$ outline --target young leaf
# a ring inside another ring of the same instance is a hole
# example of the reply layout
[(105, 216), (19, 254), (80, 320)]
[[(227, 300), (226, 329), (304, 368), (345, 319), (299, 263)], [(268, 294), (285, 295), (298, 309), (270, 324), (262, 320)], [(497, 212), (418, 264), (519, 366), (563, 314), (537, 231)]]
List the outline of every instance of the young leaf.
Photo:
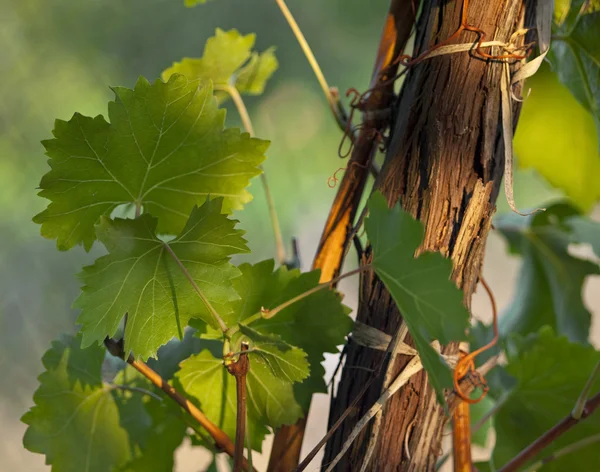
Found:
[(193, 7), (197, 5), (206, 3), (211, 0), (185, 0), (185, 6), (189, 8)]
[(45, 353), (42, 360), (46, 370), (39, 377), (40, 385), (34, 394), (35, 406), (21, 418), (28, 427), (23, 440), (25, 447), (31, 451), (46, 455), (46, 463), (52, 465), (53, 472), (108, 472), (132, 459), (132, 446), (127, 432), (120, 424), (119, 410), (110, 388), (102, 383), (101, 370), (105, 349), (95, 346), (81, 351), (79, 338), (70, 337), (60, 341), (53, 342), (50, 350)]
[(183, 58), (181, 62), (176, 62), (162, 73), (162, 77), (166, 80), (173, 74), (177, 73), (182, 74), (191, 79), (199, 79), (203, 81), (211, 81), (216, 87), (231, 85), (236, 87), (240, 93), (255, 95), (261, 94), (264, 90), (267, 81), (278, 68), (278, 62), (274, 54), (274, 48), (270, 48), (261, 54), (252, 51), (255, 41), (255, 34), (242, 35), (235, 29), (224, 31), (217, 27), (215, 36), (207, 39), (202, 58)]
[(238, 298), (229, 281), (240, 273), (229, 261), (230, 255), (249, 252), (241, 230), (234, 229), (236, 222), (220, 212), (223, 199), (205, 201), (201, 208), (194, 208), (185, 227), (177, 238), (167, 244), (156, 236), (157, 219), (147, 213), (136, 219), (110, 219), (103, 217), (97, 227), (98, 237), (110, 253), (96, 260), (94, 265), (85, 267), (79, 276), (85, 285), (73, 306), (82, 310), (78, 319), (83, 335), (83, 348), (96, 342), (102, 343), (105, 337), (114, 335), (124, 315), (128, 314), (125, 332), (125, 352), (145, 359), (156, 354), (157, 348), (175, 336), (182, 337), (184, 329), (192, 317), (199, 317), (213, 326), (217, 326), (209, 310), (168, 251), (168, 247), (183, 264), (192, 278), (216, 311), (224, 315), (230, 310), (229, 303)]
[[(509, 399), (500, 408), (495, 416), (496, 444), (492, 458), (495, 466), (500, 467), (528, 445), (570, 413), (593, 368), (600, 358), (600, 354), (591, 347), (569, 342), (566, 338), (556, 336), (550, 327), (544, 327), (534, 337), (523, 343), (519, 352), (509, 356), (507, 371), (517, 379), (517, 385), (511, 392)], [(550, 462), (544, 466), (544, 471), (555, 472), (570, 470), (592, 470), (589, 465), (598, 463), (598, 448), (588, 447), (568, 456)], [(600, 416), (592, 415), (552, 443), (553, 444), (543, 451), (547, 454), (600, 431)], [(591, 388), (594, 393), (600, 389), (600, 380)]]
[(558, 34), (554, 35), (549, 57), (551, 63), (553, 64), (560, 81), (566, 85), (578, 101), (593, 115), (599, 136), (600, 136), (600, 82), (598, 78), (600, 74), (600, 11), (579, 16), (579, 11), (575, 11), (576, 20), (568, 23), (559, 29)]
[(499, 327), (502, 336), (512, 332), (524, 334), (535, 332), (544, 325), (551, 325), (560, 335), (566, 335), (571, 341), (586, 342), (589, 335), (591, 315), (584, 305), (582, 298), (583, 284), (587, 276), (600, 273), (599, 267), (591, 262), (571, 256), (568, 252), (568, 245), (576, 239), (570, 231), (567, 223), (579, 215), (575, 209), (565, 204), (556, 204), (545, 211), (525, 218), (504, 215), (495, 220), (495, 225), (508, 240), (512, 252), (520, 253), (523, 261), (517, 284), (517, 289), (513, 302), (500, 318)]
[(101, 216), (109, 216), (117, 206), (132, 203), (159, 218), (158, 233), (177, 234), (185, 224), (185, 219), (194, 205), (203, 203), (208, 195), (224, 197), (224, 212), (239, 208), (252, 197), (245, 189), (251, 178), (261, 172), (258, 167), (264, 159), (268, 142), (253, 138), (237, 129), (223, 129), (225, 112), (217, 108), (210, 84), (200, 85), (200, 81), (189, 81), (181, 75), (173, 75), (166, 84), (158, 80), (152, 85), (144, 78), (139, 79), (134, 90), (121, 87), (113, 88), (117, 99), (109, 104), (109, 123), (101, 116), (92, 119), (76, 113), (68, 123), (57, 119), (53, 133), (55, 138), (44, 142), (52, 170), (42, 178), (39, 195), (52, 201), (46, 209), (34, 217), (34, 222), (42, 224), (42, 234), (49, 238), (56, 238), (59, 249), (66, 250), (80, 243), (89, 251), (95, 239), (94, 225)]
[(424, 232), (422, 224), (402, 210), (399, 203), (390, 210), (383, 195), (377, 191), (368, 201), (369, 215), (365, 223), (367, 234), (373, 248), (373, 267), (392, 295), (407, 325), (436, 394), (439, 402), (444, 405), (443, 388), (452, 388), (452, 374), (442, 357), (431, 347), (430, 342), (437, 339), (443, 344), (465, 339), (469, 321), (469, 314), (463, 303), (463, 294), (449, 278), (452, 270), (452, 262), (438, 253), (426, 252), (415, 258), (414, 253), (422, 242)]
[[(279, 335), (283, 341), (294, 346), (300, 346), (307, 353), (310, 366), (310, 376), (303, 383), (293, 385), (297, 400), (302, 406), (307, 406), (313, 393), (327, 391), (325, 383), (323, 379), (325, 372), (321, 364), (325, 352), (336, 353), (352, 328), (353, 323), (349, 316), (350, 309), (342, 304), (340, 294), (325, 288), (291, 305), (277, 314), (272, 320), (261, 319), (251, 324), (252, 328), (263, 334)], [(241, 299), (233, 303), (233, 311), (225, 321), (232, 326), (261, 311), (261, 308), (271, 309), (319, 285), (319, 270), (303, 274), (298, 270), (289, 270), (283, 266), (274, 271), (274, 260), (266, 260), (254, 265), (246, 264), (239, 266), (242, 276), (233, 280), (234, 287)]]
[[(180, 371), (176, 374), (176, 378), (187, 394), (196, 398), (199, 402), (203, 412), (224, 431), (233, 438), (235, 434), (236, 420), (236, 397), (235, 378), (224, 369), (223, 361), (214, 357), (209, 351), (206, 350), (182, 362)], [(263, 439), (268, 432), (266, 426), (276, 428), (284, 424), (293, 424), (303, 415), (302, 411), (294, 400), (292, 384), (276, 377), (260, 357), (255, 356), (252, 360), (247, 378), (247, 411), (251, 437), (252, 448), (260, 452)]]
[(470, 415), (472, 435), (472, 443), (481, 447), (486, 447), (488, 437), (491, 430), (493, 430), (493, 417), (486, 420), (476, 432), (474, 428), (493, 407), (496, 402), (488, 395), (481, 400), (480, 402), (470, 405)]
[(294, 346), (292, 346), (282, 341), (280, 337), (272, 334), (265, 335), (247, 326), (240, 324), (240, 332), (243, 336), (236, 340), (236, 344), (244, 340), (250, 341), (249, 346), (251, 351), (248, 355), (252, 361), (257, 357), (262, 359), (276, 377), (291, 383), (301, 381), (309, 376), (309, 365), (306, 352)]

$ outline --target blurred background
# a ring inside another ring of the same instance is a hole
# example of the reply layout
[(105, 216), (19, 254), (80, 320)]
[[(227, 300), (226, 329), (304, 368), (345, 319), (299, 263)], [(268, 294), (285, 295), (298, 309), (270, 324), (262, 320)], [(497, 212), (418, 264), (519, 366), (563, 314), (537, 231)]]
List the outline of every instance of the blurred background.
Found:
[[(45, 207), (46, 201), (36, 196), (36, 186), (48, 168), (40, 140), (50, 138), (55, 118), (68, 120), (75, 111), (91, 116), (106, 113), (111, 84), (132, 87), (140, 74), (154, 81), (168, 65), (184, 56), (201, 57), (205, 40), (213, 35), (216, 27), (257, 34), (256, 50), (261, 51), (274, 44), (280, 65), (262, 97), (245, 98), (258, 136), (273, 141), (265, 165), (286, 240), (298, 237), (303, 268), (308, 270), (335, 190), (328, 187), (327, 178), (345, 164), (336, 156), (341, 137), (306, 61), (273, 0), (220, 0), (188, 10), (181, 0), (3, 0), (0, 23), (0, 372), (0, 451), (2, 470), (39, 472), (48, 470), (43, 457), (24, 450), (21, 442), (25, 427), (18, 419), (31, 405), (41, 367), (40, 357), (60, 332), (74, 332), (77, 313), (69, 309), (80, 288), (74, 274), (102, 252), (96, 245), (88, 255), (80, 247), (65, 253), (57, 252), (54, 241), (43, 239), (31, 218)], [(526, 84), (532, 91), (524, 106), (514, 147), (523, 168), (517, 172), (515, 194), (520, 209), (567, 195), (579, 208), (600, 216), (595, 204), (600, 196), (600, 162), (593, 120), (545, 68)], [(330, 84), (344, 91), (351, 86), (363, 91), (368, 83), (388, 0), (289, 0), (289, 6), (313, 48)], [(256, 179), (250, 189), (256, 198), (238, 215), (254, 253), (248, 258), (255, 261), (274, 256), (274, 245), (262, 189)], [(484, 272), (502, 308), (510, 301), (520, 260), (508, 255), (501, 237), (493, 233), (488, 244)], [(317, 395), (311, 411), (305, 453), (321, 438), (326, 428), (328, 396)], [(585, 302), (594, 315), (594, 341), (598, 340), (600, 309), (600, 283), (597, 277), (585, 285)], [(199, 453), (184, 447), (178, 452), (177, 472), (199, 471), (203, 463)], [(474, 317), (489, 319), (488, 299), (478, 292), (473, 305)], [(349, 306), (356, 306), (355, 280), (342, 285)], [(240, 126), (234, 109), (229, 109), (227, 126)], [(328, 376), (336, 365), (335, 355), (327, 359)], [(589, 248), (573, 248), (583, 257), (592, 257)], [(504, 195), (499, 196), (499, 212), (507, 211)], [(351, 254), (348, 266), (357, 264)]]

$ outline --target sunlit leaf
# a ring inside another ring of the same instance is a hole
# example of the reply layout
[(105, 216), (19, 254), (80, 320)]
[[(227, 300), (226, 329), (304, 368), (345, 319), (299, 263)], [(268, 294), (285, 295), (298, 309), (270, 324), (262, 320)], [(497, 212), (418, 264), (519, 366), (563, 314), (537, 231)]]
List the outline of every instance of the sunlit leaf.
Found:
[[(600, 187), (596, 184), (600, 179), (600, 165), (594, 121), (589, 114), (544, 65), (537, 74), (527, 80), (526, 87), (532, 91), (524, 102), (515, 136), (514, 144), (515, 154), (522, 169), (534, 169), (552, 186), (563, 191), (572, 203), (584, 211), (588, 211), (600, 197)], [(534, 189), (543, 190), (538, 186), (531, 188), (515, 188), (515, 196), (520, 208), (533, 208), (536, 203)]]
[(56, 238), (59, 249), (66, 250), (80, 243), (89, 251), (96, 237), (94, 227), (100, 216), (109, 216), (118, 205), (134, 204), (158, 218), (158, 233), (176, 234), (182, 229), (193, 206), (204, 202), (208, 195), (224, 197), (224, 211), (241, 208), (252, 196), (245, 190), (252, 177), (258, 175), (268, 143), (234, 129), (223, 129), (225, 112), (217, 108), (210, 84), (201, 86), (199, 81), (189, 81), (181, 75), (173, 75), (166, 84), (160, 81), (151, 84), (143, 78), (139, 79), (134, 90), (121, 87), (113, 88), (117, 99), (109, 104), (109, 124), (101, 115), (91, 119), (76, 113), (69, 122), (57, 120), (54, 131), (55, 138), (44, 142), (52, 170), (42, 178), (40, 195), (52, 201), (47, 208), (33, 219), (42, 225), (42, 234), (49, 238)]
[(176, 62), (161, 75), (165, 80), (175, 73), (183, 74), (190, 79), (199, 79), (203, 81), (212, 81), (216, 90), (230, 85), (236, 87), (240, 93), (255, 95), (261, 94), (264, 90), (266, 83), (278, 67), (278, 62), (274, 54), (274, 48), (270, 48), (260, 54), (252, 51), (255, 41), (255, 34), (242, 35), (235, 29), (224, 31), (217, 28), (215, 35), (207, 40), (202, 58), (183, 58), (180, 62)]
[[(570, 413), (593, 368), (600, 358), (600, 354), (592, 347), (570, 342), (564, 337), (557, 337), (550, 328), (545, 327), (521, 346), (520, 350), (509, 355), (508, 372), (517, 379), (517, 384), (511, 392), (509, 398), (500, 408), (495, 416), (496, 444), (493, 454), (492, 461), (497, 469), (503, 465), (528, 445)], [(592, 471), (600, 458), (597, 447), (591, 446), (550, 462), (542, 467), (545, 472), (563, 472), (567, 470)], [(544, 451), (545, 455), (598, 432), (600, 428), (600, 416), (593, 415), (558, 438)], [(597, 392), (600, 388), (600, 378), (592, 388), (592, 392)]]
[(525, 218), (514, 215), (505, 215), (495, 220), (495, 225), (507, 239), (512, 251), (520, 254), (523, 261), (516, 285), (517, 289), (512, 303), (500, 319), (499, 327), (503, 336), (509, 333), (518, 333), (525, 334), (536, 331), (544, 325), (549, 325), (561, 335), (565, 335), (572, 341), (586, 342), (589, 336), (591, 314), (584, 304), (582, 298), (583, 283), (589, 275), (600, 273), (598, 265), (572, 256), (568, 252), (568, 245), (576, 240), (565, 222), (579, 215), (574, 208), (564, 204), (557, 204), (547, 210)]
[(436, 339), (444, 344), (465, 339), (470, 316), (463, 303), (463, 294), (449, 278), (452, 270), (452, 262), (438, 253), (426, 252), (415, 258), (415, 252), (422, 242), (424, 233), (423, 225), (401, 209), (400, 203), (389, 209), (383, 194), (375, 193), (368, 202), (369, 216), (365, 223), (367, 234), (373, 249), (373, 267), (392, 295), (407, 325), (439, 401), (444, 405), (443, 388), (452, 388), (452, 374), (442, 357), (429, 344)]
[(176, 336), (181, 338), (191, 317), (200, 317), (213, 326), (217, 326), (209, 310), (170, 253), (169, 248), (183, 264), (199, 288), (218, 313), (227, 314), (230, 309), (229, 302), (238, 299), (229, 281), (240, 273), (229, 261), (230, 255), (248, 252), (242, 231), (234, 229), (236, 222), (221, 213), (222, 198), (205, 202), (201, 208), (194, 208), (185, 227), (177, 238), (167, 244), (156, 236), (157, 219), (147, 214), (135, 219), (110, 219), (103, 217), (97, 227), (98, 237), (110, 253), (96, 260), (94, 265), (85, 267), (79, 276), (84, 283), (81, 294), (73, 305), (82, 310), (78, 319), (83, 335), (83, 347), (103, 342), (104, 338), (115, 334), (123, 317), (127, 312), (127, 322), (125, 332), (125, 351), (143, 359), (154, 356), (158, 348)]

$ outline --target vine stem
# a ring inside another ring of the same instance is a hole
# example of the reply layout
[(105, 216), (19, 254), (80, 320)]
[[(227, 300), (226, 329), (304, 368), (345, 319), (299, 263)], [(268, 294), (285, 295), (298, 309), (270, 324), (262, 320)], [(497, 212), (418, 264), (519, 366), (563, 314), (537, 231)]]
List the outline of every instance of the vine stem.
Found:
[(243, 468), (244, 454), (245, 431), (246, 423), (246, 377), (250, 366), (250, 362), (247, 353), (249, 347), (248, 343), (242, 343), (241, 348), (242, 353), (237, 361), (227, 365), (228, 372), (235, 377), (236, 385), (237, 415), (236, 413), (236, 428), (235, 447), (233, 472), (241, 472)]
[(169, 245), (165, 243), (164, 246), (167, 251), (171, 256), (180, 268), (185, 276), (198, 294), (205, 305), (223, 332), (227, 332), (228, 328), (226, 324), (198, 286), (187, 269)]
[(546, 432), (536, 440), (524, 449), (515, 457), (500, 469), (497, 472), (514, 472), (518, 470), (545, 448), (563, 434), (565, 433), (578, 423), (592, 414), (600, 405), (600, 392), (586, 402), (580, 418), (576, 419), (570, 414)]
[[(133, 356), (129, 356), (126, 361), (129, 364), (158, 388), (159, 388), (189, 414), (208, 432), (215, 442), (216, 446), (233, 458), (235, 454), (235, 449), (233, 443), (226, 433), (208, 419), (201, 410), (200, 410), (180, 393), (157, 373), (143, 362), (136, 360)], [(122, 341), (117, 341), (111, 338), (106, 338), (104, 343), (108, 350), (113, 356), (124, 359), (125, 355)], [(246, 471), (254, 470), (249, 468), (245, 458), (242, 463), (242, 469)]]
[(600, 442), (600, 433), (583, 439), (556, 451), (531, 465), (531, 466), (524, 470), (524, 472), (535, 472), (543, 466), (552, 461), (570, 453), (575, 452), (583, 448), (595, 443)]
[[(275, 239), (277, 260), (282, 266), (286, 261), (286, 252), (279, 221), (274, 202), (265, 172), (263, 166), (259, 166), (262, 171), (260, 176), (265, 195), (267, 205)], [(239, 92), (235, 86), (229, 84), (225, 86), (215, 86), (216, 89), (226, 92), (232, 99), (235, 105), (245, 130), (249, 133), (251, 137), (255, 136), (254, 128), (247, 109), (243, 100)]]
[(277, 4), (290, 27), (311, 67), (318, 81), (337, 122), (343, 131), (346, 129), (346, 121), (345, 114), (342, 110), (338, 95), (332, 93), (331, 89), (327, 82), (318, 62), (295, 19), (284, 0), (276, 0)]

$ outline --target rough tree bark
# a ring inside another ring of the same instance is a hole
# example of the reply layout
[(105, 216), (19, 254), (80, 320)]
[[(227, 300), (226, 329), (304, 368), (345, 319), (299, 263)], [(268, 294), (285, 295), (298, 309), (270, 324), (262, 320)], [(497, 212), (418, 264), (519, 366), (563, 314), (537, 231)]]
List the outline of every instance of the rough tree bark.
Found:
[[(503, 66), (498, 62), (480, 60), (467, 52), (427, 59), (410, 69), (395, 108), (395, 121), (385, 163), (376, 185), (393, 205), (400, 198), (403, 208), (425, 224), (425, 239), (419, 251), (435, 250), (452, 259), (454, 267), (452, 278), (464, 291), (464, 302), (468, 307), (478, 281), (486, 241), (503, 173), (504, 149), (502, 141), (500, 76)], [(422, 472), (433, 471), (440, 454), (443, 427), (447, 420), (422, 371), (394, 396), (384, 409), (379, 437), (368, 470), (379, 471), (393, 470)], [(535, 24), (529, 12), (534, 10), (535, 0), (471, 0), (468, 13), (469, 23), (485, 30), (488, 40), (494, 39), (508, 42), (511, 35), (525, 24)], [(341, 381), (330, 414), (330, 425), (340, 416), (369, 379), (370, 371), (378, 366), (384, 354), (358, 345), (350, 340)], [(372, 272), (362, 276), (357, 320), (393, 336), (403, 320), (386, 289)], [(441, 0), (424, 0), (422, 16), (417, 26), (416, 51), (420, 52), (450, 36), (460, 24), (462, 1), (448, 2)], [(381, 394), (381, 382), (374, 382), (361, 403), (327, 444), (324, 465), (333, 460), (356, 422)], [(335, 470), (360, 470), (370, 436), (367, 427)], [(408, 362), (407, 356), (399, 355), (393, 367), (394, 374), (401, 372)], [(474, 32), (463, 32), (458, 42), (472, 42), (477, 38)], [(443, 347), (445, 353), (456, 354), (457, 344)], [(519, 102), (513, 102), (514, 125), (519, 111)]]

